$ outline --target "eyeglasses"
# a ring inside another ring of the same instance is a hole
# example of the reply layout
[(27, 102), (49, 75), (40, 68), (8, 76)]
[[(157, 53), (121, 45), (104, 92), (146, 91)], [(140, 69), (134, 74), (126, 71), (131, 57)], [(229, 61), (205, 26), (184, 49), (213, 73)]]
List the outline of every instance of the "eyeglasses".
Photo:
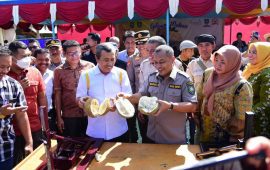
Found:
[(30, 46), (28, 47), (31, 51), (31, 49), (37, 49), (39, 47), (37, 46)]
[(68, 57), (69, 56), (71, 57), (76, 56), (80, 56), (81, 54), (81, 52), (77, 51), (73, 52), (70, 52), (66, 53)]
[(248, 53), (253, 55), (257, 55), (257, 53), (258, 52), (254, 51), (249, 50)]

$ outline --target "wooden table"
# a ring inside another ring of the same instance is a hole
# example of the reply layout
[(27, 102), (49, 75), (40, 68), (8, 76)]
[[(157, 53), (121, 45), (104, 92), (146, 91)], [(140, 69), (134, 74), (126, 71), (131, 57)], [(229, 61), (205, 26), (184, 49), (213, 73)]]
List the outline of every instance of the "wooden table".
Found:
[[(99, 152), (100, 156), (100, 162), (94, 159), (89, 166), (89, 169), (98, 170), (131, 170), (159, 170), (168, 169), (178, 165), (191, 164), (197, 161), (195, 155), (196, 153), (200, 152), (199, 146), (195, 145), (178, 145), (156, 144), (143, 144), (121, 143), (112, 143), (104, 142)], [(45, 146), (41, 145), (31, 154), (16, 166), (15, 169), (23, 169), (21, 170), (30, 169), (28, 170), (36, 169), (42, 162), (45, 158), (45, 152), (44, 147)], [(51, 145), (55, 147), (56, 143), (54, 140)]]

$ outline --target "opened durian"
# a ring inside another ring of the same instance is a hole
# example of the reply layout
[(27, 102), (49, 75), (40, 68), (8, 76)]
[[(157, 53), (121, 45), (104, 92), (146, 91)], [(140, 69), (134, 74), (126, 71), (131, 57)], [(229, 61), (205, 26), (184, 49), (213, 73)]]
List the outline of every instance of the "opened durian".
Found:
[(115, 101), (115, 105), (117, 109), (118, 112), (122, 117), (127, 118), (133, 117), (135, 113), (135, 109), (133, 105), (131, 104), (129, 100), (121, 97), (119, 98)]
[(88, 115), (88, 116), (93, 117), (101, 116), (106, 114), (109, 110), (110, 104), (110, 99), (106, 98), (99, 106), (99, 101), (96, 99), (88, 99), (85, 104), (85, 108), (84, 109)]
[(150, 97), (144, 96), (140, 98), (138, 106), (138, 110), (143, 114), (148, 115), (154, 114), (158, 111), (159, 107), (158, 100), (156, 97)]

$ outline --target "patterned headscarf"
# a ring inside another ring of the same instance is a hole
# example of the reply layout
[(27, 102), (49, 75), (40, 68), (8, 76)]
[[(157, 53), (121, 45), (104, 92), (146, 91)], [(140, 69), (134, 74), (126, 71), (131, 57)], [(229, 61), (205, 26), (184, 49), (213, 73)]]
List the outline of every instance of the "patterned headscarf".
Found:
[[(235, 82), (239, 81), (241, 76), (240, 75), (239, 71), (241, 64), (241, 54), (239, 50), (235, 46), (229, 45), (225, 45), (215, 52), (213, 56), (215, 57), (218, 54), (224, 57), (225, 63), (225, 73), (221, 74), (219, 74), (214, 70), (211, 74), (206, 83), (204, 87), (204, 93), (206, 96), (208, 100), (207, 105), (207, 109), (209, 113), (213, 113), (214, 97), (215, 92), (220, 92), (234, 84)], [(215, 61), (213, 57), (213, 62), (215, 66)]]

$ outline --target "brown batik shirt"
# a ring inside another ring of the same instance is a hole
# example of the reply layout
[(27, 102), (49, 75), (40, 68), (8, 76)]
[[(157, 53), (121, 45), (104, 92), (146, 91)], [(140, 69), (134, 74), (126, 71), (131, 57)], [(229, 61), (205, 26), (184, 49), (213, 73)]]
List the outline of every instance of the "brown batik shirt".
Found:
[(91, 68), (95, 65), (91, 63), (86, 61), (81, 60), (79, 64), (76, 69), (71, 69), (70, 65), (66, 62), (55, 69), (54, 74), (54, 89), (55, 91), (60, 90), (61, 92), (61, 105), (62, 117), (82, 117), (85, 115), (84, 114), (83, 110), (79, 108), (76, 102), (76, 91), (80, 75), (83, 70), (86, 70)]

